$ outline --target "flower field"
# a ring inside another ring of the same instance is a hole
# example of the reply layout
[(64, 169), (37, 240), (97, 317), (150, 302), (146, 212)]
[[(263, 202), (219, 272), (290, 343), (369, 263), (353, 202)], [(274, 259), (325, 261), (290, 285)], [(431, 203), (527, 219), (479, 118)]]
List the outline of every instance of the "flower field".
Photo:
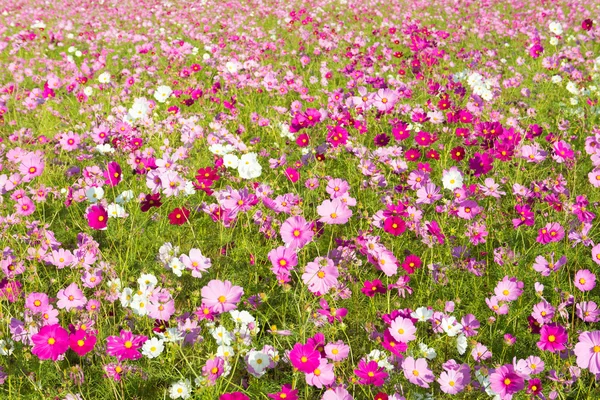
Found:
[(596, 1), (472, 0), (329, 0), (315, 1), (237, 0), (166, 1), (162, 0), (0, 0), (0, 399), (102, 400), (107, 399), (209, 399), (222, 400), (599, 399), (600, 391), (600, 293), (596, 283), (600, 262), (600, 233), (597, 226), (600, 180), (600, 7)]

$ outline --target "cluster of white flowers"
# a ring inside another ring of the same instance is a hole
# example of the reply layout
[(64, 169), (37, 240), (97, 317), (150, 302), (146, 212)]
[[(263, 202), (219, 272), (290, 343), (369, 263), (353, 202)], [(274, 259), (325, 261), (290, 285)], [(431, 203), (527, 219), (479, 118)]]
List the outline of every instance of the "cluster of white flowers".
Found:
[(376, 361), (379, 367), (386, 369), (387, 371), (391, 371), (394, 369), (394, 365), (393, 365), (388, 361), (388, 357), (386, 353), (376, 349), (370, 352), (366, 357), (367, 362), (368, 361)]
[(239, 157), (232, 153), (236, 148), (230, 144), (222, 144), (218, 143), (210, 146), (209, 149), (212, 153), (223, 157), (224, 165), (228, 168), (233, 169), (237, 169), (240, 177), (244, 179), (252, 179), (260, 177), (262, 173), (262, 167), (258, 161), (258, 155), (253, 152), (246, 153)]
[(179, 254), (179, 247), (174, 247), (171, 243), (167, 242), (162, 245), (159, 250), (159, 261), (162, 262), (166, 269), (170, 269), (176, 276), (181, 277), (184, 270), (189, 269), (193, 277), (200, 278), (202, 277), (202, 273), (206, 272), (212, 265), (210, 258), (206, 257), (202, 254), (201, 250), (196, 248), (190, 249), (189, 254)]
[(472, 72), (467, 78), (467, 82), (475, 94), (479, 96), (486, 101), (491, 101), (493, 97), (493, 94), (491, 90), (492, 86), (492, 81), (488, 79), (484, 79), (482, 75), (476, 72)]
[(125, 308), (130, 307), (134, 313), (139, 316), (144, 316), (148, 315), (148, 307), (150, 293), (152, 293), (158, 282), (157, 278), (151, 274), (142, 274), (138, 279), (138, 288), (134, 293), (133, 289), (126, 287), (120, 292), (120, 300), (121, 306)]
[[(109, 218), (124, 218), (128, 217), (128, 214), (123, 206), (132, 199), (134, 195), (132, 190), (127, 190), (118, 195), (115, 199), (115, 202), (107, 205), (106, 207)], [(104, 198), (105, 193), (103, 187), (89, 187), (85, 192), (87, 199), (90, 203), (95, 204)]]

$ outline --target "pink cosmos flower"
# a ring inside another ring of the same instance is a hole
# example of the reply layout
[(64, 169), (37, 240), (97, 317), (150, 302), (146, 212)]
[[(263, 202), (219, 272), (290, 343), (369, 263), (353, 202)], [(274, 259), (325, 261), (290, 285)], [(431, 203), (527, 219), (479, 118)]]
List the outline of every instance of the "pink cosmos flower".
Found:
[(461, 392), (469, 382), (464, 382), (465, 377), (460, 371), (456, 370), (448, 370), (441, 373), (437, 381), (440, 385), (440, 389), (445, 393), (453, 395)]
[(358, 383), (362, 385), (367, 385), (382, 386), (388, 376), (388, 374), (383, 368), (379, 367), (376, 361), (369, 361), (368, 363), (363, 359), (361, 359), (358, 365), (358, 368), (353, 371), (358, 377)]
[(122, 173), (120, 165), (114, 161), (109, 163), (108, 162), (107, 170), (103, 173), (105, 180), (105, 184), (112, 186), (116, 186), (120, 182), (122, 178), (121, 173)]
[(22, 159), (21, 157), (21, 163), (19, 167), (19, 171), (23, 178), (23, 182), (30, 182), (34, 178), (41, 175), (43, 173), (45, 165), (42, 155), (31, 152), (26, 154)]
[(596, 322), (600, 321), (600, 309), (596, 303), (592, 301), (576, 303), (576, 315), (585, 322)]
[(339, 178), (333, 178), (328, 181), (326, 188), (326, 192), (330, 195), (331, 199), (342, 197), (349, 191), (350, 187), (347, 181)]
[(429, 383), (433, 382), (435, 378), (432, 372), (428, 367), (427, 362), (425, 358), (420, 358), (415, 360), (413, 357), (406, 357), (402, 363), (403, 372), (405, 377), (410, 382), (418, 386), (425, 388), (429, 388)]
[(317, 212), (322, 218), (319, 219), (320, 222), (331, 224), (346, 224), (353, 213), (351, 209), (341, 200), (337, 198), (333, 200), (325, 200), (321, 205), (317, 207)]
[(294, 216), (289, 218), (282, 224), (280, 232), (282, 240), (291, 249), (299, 249), (303, 247), (313, 239), (314, 234), (309, 223), (301, 216)]
[(268, 253), (268, 257), (272, 264), (271, 270), (277, 275), (289, 275), (290, 271), (298, 264), (298, 260), (296, 250), (290, 247), (279, 246)]
[(88, 210), (87, 216), (88, 224), (92, 229), (99, 230), (105, 230), (107, 226), (108, 216), (107, 212), (102, 205), (92, 205)]
[(106, 338), (107, 344), (106, 350), (108, 355), (118, 357), (116, 358), (120, 361), (125, 359), (136, 360), (142, 357), (142, 354), (138, 351), (146, 341), (148, 339), (146, 336), (138, 335), (134, 335), (129, 331), (121, 330), (120, 336), (110, 336)]
[(223, 358), (219, 357), (214, 357), (208, 359), (205, 365), (202, 369), (202, 375), (208, 380), (210, 384), (214, 384), (219, 377), (223, 374), (224, 370), (224, 365), (225, 363)]
[(211, 280), (208, 284), (201, 289), (202, 299), (203, 304), (211, 308), (213, 312), (219, 314), (233, 310), (237, 307), (237, 304), (240, 300), (244, 292), (243, 288), (239, 286), (235, 286), (229, 281)]
[(521, 295), (523, 291), (523, 282), (516, 281), (516, 279), (505, 276), (502, 281), (498, 283), (494, 290), (494, 292), (498, 301), (513, 301), (518, 299)]
[(191, 274), (193, 277), (200, 278), (202, 277), (202, 273), (206, 272), (211, 266), (211, 260), (207, 257), (202, 254), (201, 250), (194, 248), (190, 250), (189, 255), (184, 254), (180, 256), (180, 260), (184, 265), (188, 269), (192, 271)]
[(588, 369), (591, 373), (596, 375), (600, 374), (600, 331), (586, 332), (581, 333), (579, 336), (579, 342), (575, 345), (574, 352), (577, 358), (577, 365), (581, 368)]
[(408, 318), (404, 318), (399, 316), (394, 319), (390, 325), (389, 332), (397, 341), (407, 343), (411, 341), (416, 339), (415, 333), (416, 329), (412, 320)]
[(304, 373), (313, 373), (316, 368), (320, 365), (320, 356), (319, 352), (314, 349), (314, 346), (307, 344), (296, 343), (292, 350), (290, 351), (289, 355), (289, 359), (293, 367)]
[(485, 299), (486, 303), (491, 310), (500, 315), (503, 315), (508, 313), (509, 309), (508, 305), (504, 303), (499, 303), (497, 296), (492, 296), (491, 298), (487, 298)]
[(599, 243), (592, 248), (592, 259), (595, 263), (600, 264), (600, 243)]
[(76, 283), (72, 283), (66, 288), (59, 291), (57, 295), (58, 301), (56, 306), (60, 309), (64, 309), (68, 311), (74, 308), (81, 308), (86, 304), (87, 300), (83, 293), (80, 289)]
[(49, 304), (49, 299), (47, 294), (43, 293), (33, 292), (28, 295), (25, 302), (25, 307), (35, 314), (42, 313), (48, 308)]
[(48, 325), (41, 328), (38, 333), (34, 334), (31, 338), (33, 345), (32, 353), (38, 356), (39, 360), (45, 360), (50, 359), (55, 361), (68, 350), (69, 344), (69, 336), (67, 331), (58, 324)]
[(328, 363), (327, 359), (321, 358), (318, 366), (311, 372), (306, 374), (305, 377), (306, 383), (311, 386), (314, 386), (321, 389), (325, 386), (329, 386), (335, 382), (335, 377), (333, 364)]
[(80, 329), (73, 334), (69, 336), (69, 345), (72, 350), (80, 356), (83, 356), (92, 350), (93, 350), (97, 340), (96, 336), (87, 333), (84, 329)]
[(339, 274), (338, 270), (331, 259), (322, 257), (317, 257), (313, 262), (309, 262), (306, 266), (302, 278), (303, 282), (308, 286), (309, 291), (318, 296), (326, 293), (339, 282), (337, 279)]
[(491, 389), (500, 396), (503, 400), (512, 398), (512, 395), (518, 392), (524, 388), (524, 379), (516, 373), (512, 364), (507, 364), (495, 370), (489, 377)]
[(555, 323), (553, 323), (546, 325), (542, 326), (540, 333), (540, 339), (537, 343), (538, 348), (544, 351), (557, 352), (564, 350), (566, 348), (565, 345), (568, 340), (568, 334), (564, 327), (560, 326)]
[(596, 281), (595, 283), (596, 278), (594, 274), (590, 271), (586, 269), (580, 270), (575, 274), (574, 283), (575, 287), (577, 287), (580, 291), (584, 292), (591, 291), (596, 285)]
[(542, 244), (545, 244), (553, 242), (558, 242), (564, 238), (564, 230), (559, 223), (549, 223), (538, 231), (539, 233), (536, 241)]
[(34, 213), (36, 209), (36, 207), (32, 200), (27, 196), (22, 196), (24, 197), (19, 198), (14, 205), (17, 214), (21, 216), (28, 216)]
[(344, 344), (341, 340), (336, 341), (338, 342), (333, 343), (329, 343), (324, 347), (324, 351), (326, 355), (326, 357), (334, 362), (342, 361), (348, 357), (350, 349), (348, 345)]

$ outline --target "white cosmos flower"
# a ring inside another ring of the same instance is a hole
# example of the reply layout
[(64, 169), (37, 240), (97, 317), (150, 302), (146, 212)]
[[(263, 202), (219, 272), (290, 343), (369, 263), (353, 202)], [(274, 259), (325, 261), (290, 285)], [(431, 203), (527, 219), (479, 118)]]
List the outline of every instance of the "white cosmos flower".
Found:
[(211, 331), (211, 333), (213, 337), (216, 341), (218, 345), (224, 345), (228, 346), (231, 344), (232, 338), (230, 333), (223, 326), (219, 326)]
[(124, 307), (128, 307), (131, 303), (131, 302), (133, 295), (133, 291), (131, 288), (127, 287), (121, 292), (120, 297), (121, 306)]
[(167, 100), (172, 93), (172, 89), (170, 87), (163, 85), (162, 85), (158, 87), (154, 93), (154, 97), (158, 102), (163, 103)]
[(93, 204), (100, 200), (104, 197), (104, 190), (100, 187), (91, 187), (86, 190), (86, 196), (89, 202)]
[(463, 328), (461, 324), (457, 322), (455, 317), (451, 316), (451, 317), (442, 319), (441, 324), (442, 328), (444, 331), (448, 336), (453, 337), (460, 333), (462, 329)]
[(463, 177), (461, 172), (456, 168), (454, 167), (449, 170), (444, 170), (442, 178), (443, 187), (446, 189), (453, 190), (462, 187), (463, 183)]
[(95, 147), (95, 148), (99, 153), (104, 154), (110, 153), (114, 153), (115, 150), (107, 143), (108, 144), (100, 144)]
[(226, 154), (223, 158), (223, 164), (228, 168), (237, 169), (237, 168), (239, 164), (239, 159), (236, 155), (232, 154)]
[(233, 347), (224, 345), (220, 345), (217, 349), (216, 355), (225, 359), (229, 359), (235, 355), (235, 353)]
[(151, 274), (142, 274), (137, 280), (140, 290), (144, 291), (144, 292), (152, 289), (157, 285), (158, 281), (155, 275)]
[(147, 340), (142, 347), (142, 354), (150, 359), (158, 357), (162, 353), (164, 349), (164, 341), (156, 338), (152, 338)]
[(420, 307), (411, 313), (411, 317), (416, 319), (420, 322), (426, 322), (430, 320), (432, 318), (433, 314), (433, 310), (431, 310), (426, 307)]
[(237, 310), (233, 310), (229, 312), (232, 318), (236, 324), (240, 324), (247, 325), (247, 324), (255, 322), (255, 318), (248, 312), (244, 310), (242, 311)]
[(105, 72), (101, 74), (100, 74), (98, 78), (98, 82), (106, 84), (109, 83), (111, 78), (111, 74), (109, 72)]
[(0, 355), (6, 356), (12, 354), (14, 350), (14, 343), (12, 340), (8, 339), (6, 340), (0, 340)]
[(191, 389), (191, 385), (190, 381), (186, 379), (176, 382), (172, 384), (169, 390), (169, 395), (171, 399), (186, 399), (190, 397)]
[(549, 23), (549, 31), (556, 35), (561, 35), (563, 32), (563, 28), (562, 26), (559, 22), (553, 21)]
[(181, 277), (182, 273), (185, 268), (183, 264), (179, 259), (174, 257), (169, 263), (168, 266), (176, 276)]
[(134, 314), (141, 316), (144, 316), (148, 314), (147, 306), (148, 304), (148, 299), (145, 293), (141, 295), (136, 293), (133, 297), (130, 304), (130, 308), (133, 310)]
[(111, 218), (124, 218), (128, 215), (125, 210), (121, 205), (114, 203), (112, 203), (108, 205), (107, 210), (108, 216)]
[(83, 91), (85, 95), (89, 97), (90, 96), (93, 94), (93, 88), (89, 86), (88, 86), (86, 87), (85, 87)]
[(425, 344), (423, 343), (419, 343), (419, 354), (429, 360), (432, 360), (436, 358), (437, 354), (435, 350), (435, 349), (429, 347)]
[(121, 204), (125, 204), (134, 198), (134, 194), (132, 190), (127, 190), (118, 195), (117, 198), (115, 200), (116, 203)]
[(253, 375), (257, 377), (260, 377), (265, 374), (267, 368), (271, 362), (270, 357), (266, 354), (259, 351), (251, 350), (248, 354), (247, 362), (251, 366), (255, 373)]
[(238, 172), (241, 178), (246, 179), (253, 179), (259, 177), (262, 173), (262, 168), (258, 161), (256, 153), (251, 152), (243, 155), (240, 159), (238, 167)]
[(465, 353), (465, 352), (467, 348), (467, 339), (465, 335), (464, 334), (460, 334), (457, 338), (457, 350), (461, 356), (462, 355)]
[(233, 74), (237, 73), (241, 66), (237, 61), (230, 61), (225, 64), (225, 68), (232, 74)]

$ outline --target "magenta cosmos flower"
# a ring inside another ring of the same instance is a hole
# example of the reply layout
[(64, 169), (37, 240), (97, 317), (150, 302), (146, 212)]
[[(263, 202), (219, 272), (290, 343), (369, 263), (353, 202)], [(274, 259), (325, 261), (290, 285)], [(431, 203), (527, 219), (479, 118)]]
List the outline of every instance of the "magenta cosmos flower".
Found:
[(86, 330), (81, 329), (69, 336), (69, 344), (72, 350), (80, 356), (84, 355), (91, 351), (94, 347), (97, 340), (96, 336), (86, 333)]
[(109, 336), (107, 339), (107, 348), (106, 350), (108, 355), (115, 356), (120, 361), (124, 359), (136, 360), (142, 357), (142, 354), (138, 351), (146, 341), (148, 339), (146, 336), (138, 335), (134, 335), (129, 331), (121, 330), (120, 336)]
[(402, 234), (406, 229), (406, 225), (405, 221), (401, 218), (397, 216), (391, 216), (386, 218), (384, 222), (384, 228), (385, 232), (392, 234), (394, 236), (398, 236)]
[(582, 292), (590, 291), (596, 286), (595, 282), (596, 278), (594, 274), (590, 271), (586, 269), (580, 270), (575, 274), (574, 282), (575, 286)]
[(574, 352), (577, 358), (577, 365), (581, 368), (589, 369), (590, 373), (598, 375), (600, 372), (600, 331), (595, 331), (591, 332), (584, 332), (579, 335), (579, 342), (575, 345)]
[(289, 359), (293, 367), (304, 373), (313, 373), (316, 368), (320, 365), (320, 353), (314, 349), (314, 346), (307, 344), (296, 343), (292, 350), (290, 351), (289, 355)]
[(541, 328), (540, 335), (540, 339), (537, 343), (538, 348), (545, 351), (556, 352), (561, 351), (565, 349), (565, 345), (568, 340), (568, 334), (564, 327), (561, 326), (554, 323), (545, 325)]
[(553, 242), (558, 242), (564, 238), (564, 230), (562, 226), (558, 223), (549, 223), (539, 230), (538, 236), (536, 240), (540, 243), (545, 244)]
[(237, 304), (240, 300), (244, 292), (243, 288), (239, 286), (235, 286), (229, 281), (211, 280), (208, 284), (201, 289), (202, 299), (203, 304), (208, 307), (211, 308), (212, 312), (219, 314), (233, 310), (237, 307)]
[(369, 361), (368, 363), (362, 358), (358, 365), (358, 368), (353, 371), (358, 376), (359, 380), (358, 379), (359, 384), (366, 385), (382, 386), (385, 380), (388, 376), (387, 372), (383, 368), (379, 367), (376, 361)]
[(317, 213), (322, 217), (318, 220), (321, 222), (331, 224), (345, 224), (353, 214), (352, 210), (342, 201), (338, 198), (331, 200), (325, 200), (321, 205), (317, 207)]
[(109, 163), (106, 171), (104, 171), (105, 184), (112, 186), (116, 186), (120, 182), (122, 178), (121, 173), (122, 173), (120, 165), (115, 161)]
[(38, 356), (39, 360), (45, 360), (50, 359), (55, 361), (68, 350), (69, 344), (69, 336), (67, 331), (58, 324), (43, 326), (38, 333), (33, 335), (31, 339), (33, 343), (32, 353)]
[(491, 388), (496, 393), (503, 399), (509, 399), (513, 397), (511, 396), (524, 388), (524, 379), (516, 373), (512, 364), (507, 364), (495, 370), (489, 377)]
[(88, 224), (92, 229), (98, 230), (102, 230), (106, 229), (107, 225), (108, 218), (108, 214), (104, 207), (100, 205), (92, 205), (88, 210), (87, 216)]
[(282, 225), (280, 232), (282, 239), (287, 246), (292, 249), (299, 249), (303, 247), (313, 239), (314, 234), (309, 223), (301, 216), (296, 216), (288, 218)]

